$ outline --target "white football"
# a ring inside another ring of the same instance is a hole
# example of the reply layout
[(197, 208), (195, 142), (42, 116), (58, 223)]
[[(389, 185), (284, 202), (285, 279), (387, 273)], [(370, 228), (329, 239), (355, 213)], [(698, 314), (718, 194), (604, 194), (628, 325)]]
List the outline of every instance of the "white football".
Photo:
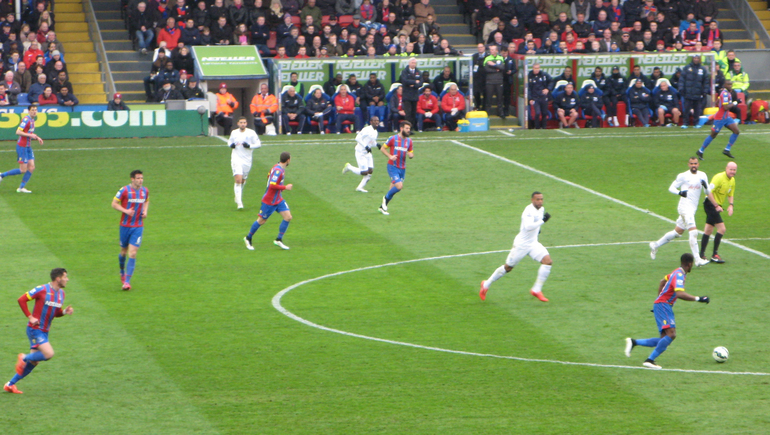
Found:
[(717, 347), (713, 350), (712, 355), (715, 361), (719, 363), (722, 363), (728, 360), (729, 356), (729, 352), (727, 348), (722, 346), (718, 346), (720, 347)]

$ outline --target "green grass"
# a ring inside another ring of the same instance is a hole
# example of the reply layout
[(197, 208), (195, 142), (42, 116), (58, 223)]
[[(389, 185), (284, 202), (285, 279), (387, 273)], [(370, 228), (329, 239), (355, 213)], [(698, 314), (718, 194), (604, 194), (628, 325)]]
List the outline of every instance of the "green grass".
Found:
[[(369, 194), (354, 192), (357, 176), (339, 174), (344, 162), (354, 159), (351, 136), (268, 138), (257, 152), (244, 199), (246, 211), (234, 210), (228, 148), (216, 138), (52, 141), (36, 148), (38, 168), (29, 185), (33, 195), (15, 194), (19, 176), (0, 184), (0, 367), (3, 384), (12, 374), (15, 355), (28, 345), (16, 298), (45, 281), (50, 268), (65, 266), (72, 276), (65, 301), (75, 307), (75, 316), (55, 320), (50, 337), (57, 354), (18, 384), (24, 395), (0, 394), (0, 426), (5, 433), (154, 434), (354, 434), (651, 433), (763, 433), (770, 424), (767, 390), (770, 377), (572, 365), (472, 355), (479, 354), (638, 368), (650, 350), (637, 348), (630, 359), (623, 356), (623, 338), (656, 336), (651, 307), (660, 278), (677, 266), (679, 255), (690, 250), (682, 239), (661, 248), (656, 261), (650, 261), (646, 244), (673, 228), (671, 223), (555, 179), (481, 153), (485, 150), (673, 220), (678, 199), (666, 190), (708, 131), (653, 129), (555, 131), (517, 131), (515, 139), (494, 131), (476, 134), (426, 134), (415, 138), (416, 159), (410, 161), (404, 190), (391, 202), (389, 217), (375, 211), (388, 185), (383, 156), (377, 155)], [(657, 361), (669, 369), (770, 373), (767, 320), (770, 259), (723, 242), (720, 252), (728, 263), (696, 269), (687, 277), (688, 292), (713, 298), (709, 305), (680, 302), (675, 307), (679, 337)], [(437, 259), (348, 273), (308, 283), (283, 295), (281, 306), (309, 322), (355, 334), (470, 354), (450, 353), (369, 340), (309, 327), (278, 312), (270, 302), (277, 293), (292, 284), (332, 273), (421, 258), (509, 250), (531, 191), (542, 190), (551, 218), (539, 238), (549, 249), (555, 265), (543, 291), (552, 301), (544, 305), (527, 294), (539, 266), (528, 258), (492, 287), (485, 303), (477, 299), (478, 284), (505, 260), (506, 252)], [(742, 126), (743, 134), (734, 149), (738, 165), (735, 215), (726, 218), (729, 240), (770, 255), (766, 162), (770, 160), (768, 129)], [(152, 203), (131, 292), (121, 292), (117, 268), (118, 213), (110, 208), (111, 198), (134, 168), (142, 168)], [(276, 214), (254, 237), (256, 252), (246, 251), (241, 239), (256, 216), (267, 172), (285, 149), (293, 154), (286, 181), (296, 187), (285, 194), (294, 218), (284, 240), (292, 249), (284, 252), (271, 244), (280, 220)], [(710, 177), (724, 169), (723, 134), (708, 150), (701, 167)], [(730, 349), (730, 361), (717, 366), (709, 353), (720, 344)], [(13, 143), (0, 144), (3, 171), (13, 167)]]

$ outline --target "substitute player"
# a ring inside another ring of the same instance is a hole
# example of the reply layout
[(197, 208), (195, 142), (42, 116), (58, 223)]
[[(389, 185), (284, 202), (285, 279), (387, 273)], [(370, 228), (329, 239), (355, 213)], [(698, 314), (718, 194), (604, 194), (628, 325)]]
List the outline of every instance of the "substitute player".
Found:
[[(724, 263), (724, 261), (718, 253), (718, 249), (722, 238), (726, 231), (726, 228), (720, 213), (714, 208), (710, 201), (706, 200), (703, 203), (706, 214), (706, 224), (701, 242), (700, 258), (705, 259), (705, 251), (714, 228), (718, 229), (714, 239), (713, 253), (710, 261), (717, 263)], [(725, 199), (729, 202), (727, 209), (728, 216), (732, 216), (733, 212), (735, 185), (735, 175), (737, 171), (737, 164), (733, 162), (729, 162), (726, 167), (725, 171), (716, 175), (712, 178), (710, 186), (715, 200), (724, 209)]]
[[(143, 173), (139, 170), (135, 170), (130, 173), (131, 182), (119, 190), (112, 201), (112, 208), (122, 213), (120, 224), (120, 248), (119, 260), (122, 289), (127, 291), (131, 289), (130, 281), (135, 269), (136, 255), (142, 240), (144, 220), (147, 216), (149, 205), (149, 193), (147, 188), (143, 187)], [(126, 256), (128, 256), (128, 261), (126, 266)]]
[(280, 162), (273, 167), (268, 176), (268, 182), (266, 191), (262, 199), (262, 203), (258, 217), (251, 227), (250, 231), (244, 239), (247, 249), (254, 250), (252, 242), (252, 237), (276, 210), (282, 216), (283, 220), (279, 227), (279, 232), (277, 237), (273, 243), (283, 249), (286, 250), (291, 249), (283, 243), (282, 238), (287, 230), (291, 220), (292, 216), (288, 205), (282, 197), (282, 190), (292, 190), (293, 184), (284, 185), (284, 179), (285, 171), (290, 163), (291, 157), (289, 152), (283, 152), (280, 156)]
[[(27, 354), (19, 354), (15, 368), (16, 373), (10, 381), (4, 385), (4, 390), (9, 393), (22, 394), (15, 384), (31, 373), (39, 362), (51, 359), (54, 355), (54, 351), (48, 339), (48, 333), (54, 318), (73, 314), (74, 310), (71, 305), (62, 309), (65, 296), (64, 290), (69, 279), (66, 270), (62, 268), (55, 268), (50, 273), (51, 282), (37, 287), (22, 295), (18, 300), (21, 310), (29, 320), (26, 331), (30, 344), (31, 353)], [(27, 302), (35, 300), (33, 311), (30, 313)]]
[(535, 297), (544, 303), (549, 301), (542, 293), (542, 288), (550, 273), (552, 265), (552, 261), (547, 249), (537, 240), (542, 225), (550, 219), (550, 214), (543, 209), (543, 196), (542, 192), (534, 191), (531, 196), (531, 204), (526, 207), (521, 216), (520, 230), (514, 240), (513, 246), (506, 260), (505, 264), (496, 269), (490, 277), (481, 283), (479, 296), (484, 301), (490, 285), (512, 270), (528, 254), (532, 259), (541, 263), (535, 284), (529, 292)]
[(8, 171), (4, 173), (0, 173), (0, 182), (6, 177), (16, 175), (24, 174), (20, 186), (17, 190), (18, 193), (33, 193), (25, 187), (30, 179), (35, 168), (35, 160), (33, 151), (31, 145), (31, 141), (36, 140), (41, 146), (45, 141), (34, 133), (35, 125), (35, 119), (37, 115), (37, 105), (30, 105), (28, 108), (28, 114), (23, 119), (15, 132), (19, 137), (17, 144), (17, 152), (19, 168)]
[(630, 358), (632, 350), (636, 345), (655, 348), (642, 366), (653, 369), (663, 368), (654, 361), (663, 353), (676, 337), (676, 327), (673, 306), (678, 298), (687, 301), (699, 302), (708, 304), (710, 300), (708, 296), (693, 296), (685, 292), (684, 284), (686, 276), (692, 269), (694, 258), (691, 253), (683, 253), (680, 259), (680, 266), (661, 280), (658, 290), (658, 295), (653, 306), (653, 311), (660, 335), (660, 337), (645, 339), (626, 338), (625, 355)]
[(719, 98), (719, 106), (718, 111), (714, 117), (714, 123), (709, 136), (704, 141), (701, 147), (696, 153), (699, 159), (703, 161), (703, 156), (706, 149), (712, 141), (718, 135), (722, 128), (726, 126), (732, 132), (727, 145), (722, 153), (729, 158), (735, 158), (731, 153), (731, 148), (737, 140), (740, 133), (738, 127), (739, 121), (730, 116), (730, 109), (737, 105), (737, 102), (733, 101), (731, 96), (732, 86), (732, 81), (725, 81), (724, 87), (720, 93)]
[(710, 189), (707, 176), (704, 172), (698, 170), (699, 162), (697, 157), (691, 157), (688, 162), (689, 170), (679, 174), (676, 179), (669, 187), (669, 192), (681, 196), (677, 209), (679, 216), (675, 225), (675, 229), (667, 233), (657, 242), (650, 242), (650, 256), (654, 261), (658, 249), (675, 238), (681, 237), (685, 229), (689, 229), (689, 242), (692, 253), (696, 259), (694, 265), (700, 267), (710, 262), (700, 258), (697, 238), (698, 233), (695, 221), (695, 215), (700, 199), (702, 190), (706, 190), (708, 200), (714, 205), (717, 211), (722, 211), (721, 206), (715, 201)]
[(243, 209), (242, 196), (246, 181), (251, 168), (252, 160), (252, 154), (254, 149), (261, 147), (261, 143), (255, 131), (251, 129), (247, 128), (247, 117), (240, 117), (237, 123), (237, 129), (231, 132), (228, 144), (232, 150), (231, 155), (231, 165), (235, 182), (234, 186), (235, 200), (238, 210)]
[(343, 174), (350, 172), (361, 175), (362, 179), (355, 191), (369, 193), (364, 188), (372, 176), (374, 163), (373, 157), (371, 150), (377, 146), (376, 142), (378, 135), (379, 118), (373, 115), (370, 120), (370, 124), (359, 131), (356, 137), (355, 156), (358, 164), (358, 168), (352, 166), (350, 163), (346, 163), (342, 171)]
[(388, 157), (387, 170), (391, 180), (390, 189), (383, 198), (379, 211), (385, 215), (389, 215), (388, 208), (388, 204), (392, 199), (394, 195), (401, 191), (405, 177), (406, 156), (410, 159), (414, 157), (412, 139), (409, 138), (411, 131), (411, 123), (408, 121), (402, 121), (399, 125), (399, 133), (390, 137), (380, 149), (383, 154)]

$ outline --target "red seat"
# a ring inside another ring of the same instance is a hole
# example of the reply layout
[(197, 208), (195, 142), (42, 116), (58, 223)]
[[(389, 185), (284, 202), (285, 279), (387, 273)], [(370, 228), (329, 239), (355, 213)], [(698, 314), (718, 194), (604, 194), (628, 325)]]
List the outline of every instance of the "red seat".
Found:
[(540, 48), (541, 46), (541, 39), (539, 38), (533, 38), (533, 42), (534, 41), (537, 48)]
[(322, 22), (321, 24), (322, 26), (328, 24), (329, 20), (329, 15), (323, 15), (322, 18)]
[(271, 49), (272, 50), (276, 48), (277, 42), (277, 32), (273, 31), (269, 31), (269, 38), (267, 42), (267, 47)]
[(291, 20), (293, 25), (298, 26), (302, 25), (301, 24), (301, 20), (299, 16), (291, 16)]
[(338, 23), (341, 28), (347, 27), (348, 26), (353, 23), (353, 16), (351, 15), (343, 15), (338, 18)]

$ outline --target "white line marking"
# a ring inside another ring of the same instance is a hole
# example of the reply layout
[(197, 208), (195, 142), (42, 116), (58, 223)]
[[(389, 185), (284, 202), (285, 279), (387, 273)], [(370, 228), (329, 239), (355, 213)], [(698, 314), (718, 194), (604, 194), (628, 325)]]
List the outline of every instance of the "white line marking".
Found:
[[(456, 140), (451, 140), (452, 143), (511, 164), (566, 184), (619, 204), (650, 215), (675, 225), (675, 221), (665, 217), (623, 201), (578, 184), (512, 160), (464, 143)], [(770, 255), (764, 253), (739, 244), (723, 238), (722, 242), (736, 247), (745, 251), (753, 253), (767, 259), (770, 259)]]
[[(770, 376), (770, 373), (754, 372), (740, 372), (699, 370), (671, 369), (653, 370), (638, 366), (631, 366), (575, 362), (543, 359), (536, 359), (447, 349), (373, 337), (349, 332), (320, 325), (305, 319), (291, 312), (282, 306), (281, 301), (282, 297), (291, 291), (303, 285), (324, 279), (357, 272), (419, 262), (508, 252), (509, 250), (490, 251), (430, 257), (403, 261), (371, 266), (327, 274), (322, 276), (302, 281), (292, 285), (282, 290), (273, 297), (272, 304), (277, 311), (290, 318), (301, 323), (314, 328), (351, 337), (420, 349), (454, 354), (520, 361), (603, 368), (609, 368), (690, 373), (765, 376)], [(619, 242), (613, 243), (567, 245), (550, 247), (548, 249), (553, 249), (618, 245), (645, 244), (650, 242)], [(618, 351), (622, 347), (619, 342)]]
[(573, 134), (568, 132), (561, 129), (556, 129), (555, 131), (565, 135), (572, 136), (573, 136)]
[(770, 238), (732, 238), (729, 240), (736, 241), (766, 241), (770, 240)]
[(496, 130), (500, 133), (507, 136), (514, 137), (515, 137), (515, 134), (507, 132), (508, 131), (500, 130)]

